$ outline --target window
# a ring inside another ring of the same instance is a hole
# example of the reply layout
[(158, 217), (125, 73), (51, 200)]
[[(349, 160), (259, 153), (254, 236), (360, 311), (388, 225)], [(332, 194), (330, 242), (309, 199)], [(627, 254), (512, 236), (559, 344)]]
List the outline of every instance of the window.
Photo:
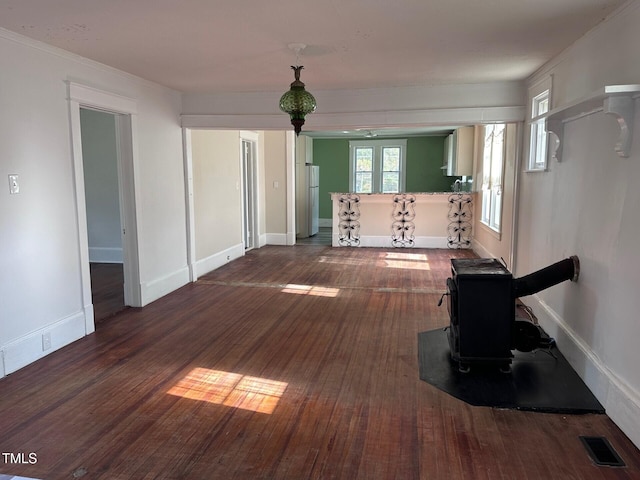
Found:
[(495, 231), (500, 233), (501, 223), (502, 197), (502, 181), (504, 162), (506, 124), (493, 124), (484, 126), (484, 138), (482, 168), (482, 210), (481, 221)]
[(404, 152), (406, 148), (406, 140), (375, 140), (371, 141), (350, 141), (350, 180), (351, 190), (356, 193), (397, 193), (404, 190), (405, 180), (405, 159)]
[(532, 99), (532, 116), (530, 126), (530, 142), (529, 165), (529, 170), (546, 170), (547, 146), (547, 133), (545, 127), (545, 119), (539, 117), (549, 111), (549, 91), (546, 90)]
[(545, 171), (547, 167), (548, 145), (546, 128), (544, 115), (549, 112), (550, 108), (551, 90), (551, 77), (547, 77), (529, 89), (529, 124), (530, 128), (529, 145), (529, 153), (527, 171)]

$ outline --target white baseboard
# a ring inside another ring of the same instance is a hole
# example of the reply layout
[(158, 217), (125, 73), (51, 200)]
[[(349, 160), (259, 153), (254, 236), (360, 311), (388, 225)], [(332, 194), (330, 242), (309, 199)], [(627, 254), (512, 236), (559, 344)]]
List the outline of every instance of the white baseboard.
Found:
[(4, 363), (4, 350), (0, 349), (0, 378), (2, 378), (7, 375), (6, 374)]
[(93, 263), (123, 263), (123, 248), (91, 247), (89, 247), (89, 261)]
[[(447, 243), (447, 237), (424, 237), (415, 237), (413, 248), (436, 248), (440, 249), (444, 248), (448, 248)], [(359, 247), (393, 248), (391, 236), (361, 236)], [(332, 246), (339, 247), (339, 233), (332, 233)]]
[(266, 245), (267, 245), (267, 235), (265, 234), (260, 234), (259, 237), (258, 244), (259, 242), (258, 248), (260, 248)]
[(333, 225), (333, 219), (329, 218), (319, 218), (319, 224), (318, 222), (319, 227), (327, 227), (331, 228)]
[(621, 379), (604, 364), (601, 360), (558, 314), (536, 295), (525, 298), (525, 303), (532, 307), (541, 325), (548, 334), (555, 339), (559, 349), (605, 409), (607, 414), (630, 439), (640, 449), (640, 393)]
[(266, 236), (266, 244), (269, 245), (288, 245), (287, 243), (288, 235), (283, 233), (267, 233)]
[(196, 278), (197, 278), (218, 268), (244, 255), (244, 248), (243, 244), (238, 244), (208, 257), (197, 261), (195, 266)]
[[(2, 371), (4, 375), (8, 375), (45, 356), (85, 336), (85, 320), (83, 312), (78, 312), (74, 314), (13, 341), (7, 344), (2, 347), (3, 355), (3, 362)], [(50, 335), (51, 347), (45, 350), (43, 347), (43, 337), (45, 334)]]
[(147, 282), (141, 283), (141, 304), (144, 306), (174, 291), (190, 282), (189, 269), (186, 265), (178, 270), (166, 276)]
[(472, 239), (471, 247), (474, 252), (481, 258), (494, 258), (494, 255), (493, 255), (481, 244), (476, 240)]

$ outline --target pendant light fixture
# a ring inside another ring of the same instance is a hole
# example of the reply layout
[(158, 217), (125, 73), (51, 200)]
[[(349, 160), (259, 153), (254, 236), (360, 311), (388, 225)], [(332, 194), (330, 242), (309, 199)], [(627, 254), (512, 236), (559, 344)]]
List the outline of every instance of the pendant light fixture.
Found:
[(305, 122), (305, 115), (312, 113), (316, 110), (316, 101), (312, 94), (305, 90), (305, 84), (300, 79), (300, 71), (304, 68), (299, 64), (298, 59), (300, 52), (307, 46), (304, 44), (297, 43), (291, 44), (288, 47), (296, 52), (296, 65), (291, 67), (294, 71), (294, 81), (290, 85), (290, 89), (281, 96), (279, 105), (281, 110), (290, 115), (291, 123), (297, 136), (298, 136)]

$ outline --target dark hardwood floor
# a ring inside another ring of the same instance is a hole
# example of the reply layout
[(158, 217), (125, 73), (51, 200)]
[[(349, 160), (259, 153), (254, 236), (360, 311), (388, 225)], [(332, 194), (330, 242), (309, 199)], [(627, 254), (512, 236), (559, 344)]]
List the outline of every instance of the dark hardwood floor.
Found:
[[(259, 248), (142, 309), (128, 309), (118, 314), (94, 333), (0, 380), (0, 452), (36, 453), (37, 464), (0, 464), (0, 473), (48, 479), (268, 479), (437, 479), (640, 479), (640, 453), (606, 415), (557, 415), (469, 406), (418, 379), (417, 333), (447, 325), (446, 308), (436, 306), (449, 274), (450, 256), (471, 256), (469, 251), (364, 249), (301, 245)], [(598, 467), (589, 459), (578, 436), (606, 436), (627, 464), (626, 468)]]
[(304, 238), (296, 238), (296, 245), (321, 245), (330, 246), (332, 242), (332, 227), (319, 227), (318, 233), (312, 236)]
[(124, 284), (123, 265), (115, 263), (91, 263), (90, 266), (92, 297), (94, 312), (94, 318), (97, 325), (126, 308), (124, 301)]

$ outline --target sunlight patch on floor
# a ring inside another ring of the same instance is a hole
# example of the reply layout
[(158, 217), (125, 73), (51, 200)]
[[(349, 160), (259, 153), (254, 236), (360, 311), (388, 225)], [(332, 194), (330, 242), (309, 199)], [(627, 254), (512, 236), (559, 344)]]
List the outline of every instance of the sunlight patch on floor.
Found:
[(427, 254), (415, 253), (391, 252), (386, 252), (380, 255), (383, 263), (388, 268), (396, 268), (418, 270), (430, 270), (430, 266), (428, 260)]
[(317, 260), (320, 263), (326, 263), (333, 264), (346, 265), (359, 266), (368, 264), (371, 261), (366, 259), (349, 258), (341, 257), (319, 256)]
[(235, 408), (254, 411), (260, 413), (271, 414), (275, 408), (287, 387), (287, 383), (263, 378), (222, 371), (203, 368), (195, 368), (166, 393), (189, 399), (203, 401)]
[(287, 284), (282, 290), (283, 293), (306, 295), (329, 297), (336, 297), (341, 289), (335, 288), (307, 285)]

